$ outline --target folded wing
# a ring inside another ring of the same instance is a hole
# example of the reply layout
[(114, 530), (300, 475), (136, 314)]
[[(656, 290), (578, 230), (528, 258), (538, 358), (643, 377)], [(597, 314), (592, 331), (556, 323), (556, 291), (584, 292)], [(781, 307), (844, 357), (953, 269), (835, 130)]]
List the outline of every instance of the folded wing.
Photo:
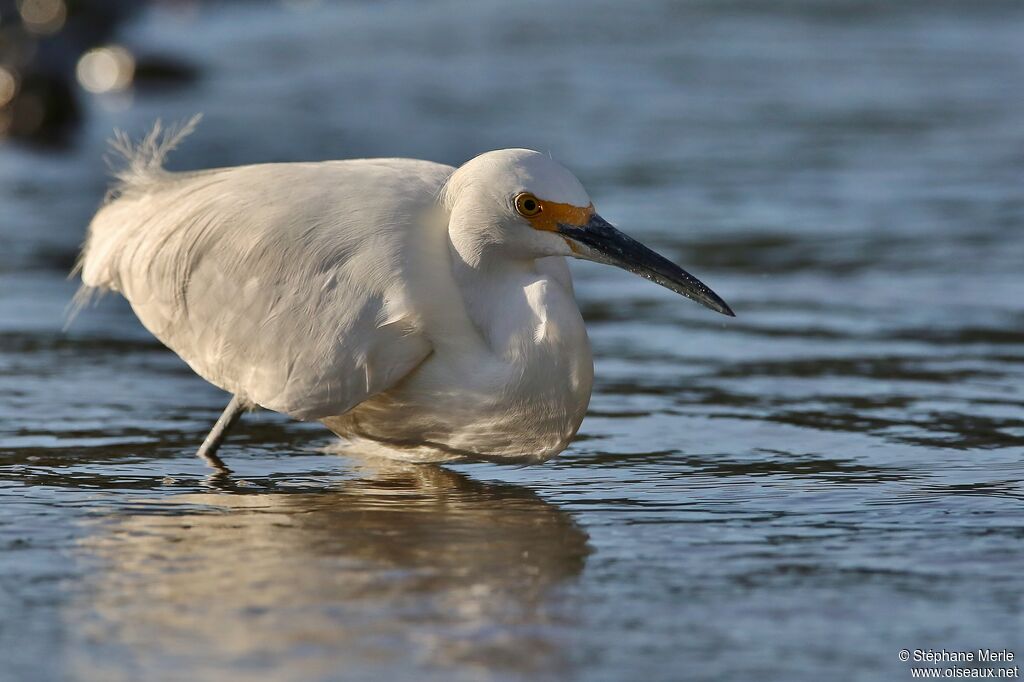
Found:
[(390, 388), (415, 369), (432, 352), (415, 312), (411, 309), (401, 272), (409, 257), (409, 231), (421, 229), (422, 215), (452, 169), (444, 165), (398, 159), (250, 166), (178, 175), (154, 169), (123, 185), (119, 196), (103, 206), (92, 222), (80, 264), (85, 290), (113, 290), (124, 294), (145, 326), (209, 382), (268, 408), (305, 420), (340, 415), (372, 395)]

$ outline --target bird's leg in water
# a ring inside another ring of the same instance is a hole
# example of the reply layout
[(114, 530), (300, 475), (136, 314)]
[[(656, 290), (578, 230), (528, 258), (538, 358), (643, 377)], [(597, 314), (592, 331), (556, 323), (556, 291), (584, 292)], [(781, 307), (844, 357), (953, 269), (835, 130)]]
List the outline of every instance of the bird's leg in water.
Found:
[(249, 407), (249, 402), (235, 394), (211, 430), (198, 450), (197, 455), (213, 468), (229, 473), (230, 471), (216, 453), (231, 428), (237, 421), (245, 410)]

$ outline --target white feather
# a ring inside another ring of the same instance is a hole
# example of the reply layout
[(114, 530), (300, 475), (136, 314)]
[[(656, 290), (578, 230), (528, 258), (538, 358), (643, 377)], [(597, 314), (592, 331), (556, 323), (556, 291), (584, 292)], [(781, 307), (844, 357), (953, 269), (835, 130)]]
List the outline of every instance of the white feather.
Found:
[[(589, 200), (568, 173), (536, 152), (492, 153), (475, 172), (469, 163), (454, 176), (460, 185), (447, 184), (455, 168), (406, 158), (247, 166), (172, 174), (161, 167), (166, 154), (197, 124), (195, 120), (163, 133), (159, 127), (137, 145), (119, 134), (114, 145), (126, 160), (113, 192), (92, 220), (79, 264), (84, 292), (111, 290), (122, 293), (144, 325), (207, 381), (262, 406), (302, 419), (320, 419), (338, 433), (400, 458), (436, 460), (472, 457), (537, 460), (563, 450), (580, 424), (590, 395), (592, 366), (585, 330), (573, 297), (562, 240), (524, 227), (521, 234), (502, 224), (508, 206), (479, 205), (474, 193), (479, 182), (548, 183), (579, 201)], [(534, 250), (542, 260), (490, 258), (491, 229)], [(463, 260), (457, 244), (478, 244), (475, 264)]]

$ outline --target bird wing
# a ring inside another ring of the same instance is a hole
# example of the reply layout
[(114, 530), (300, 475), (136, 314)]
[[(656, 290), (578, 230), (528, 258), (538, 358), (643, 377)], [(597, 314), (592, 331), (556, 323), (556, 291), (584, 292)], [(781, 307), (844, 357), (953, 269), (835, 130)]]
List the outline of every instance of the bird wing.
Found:
[(339, 415), (403, 379), (432, 352), (409, 296), (402, 268), (415, 256), (411, 233), (430, 229), (421, 219), (452, 169), (441, 164), (394, 159), (249, 166), (187, 174), (153, 173), (136, 185), (122, 185), (120, 195), (102, 208), (92, 222), (81, 261), (83, 284), (88, 288), (117, 290), (127, 298), (143, 325), (209, 382), (270, 409), (305, 420)]

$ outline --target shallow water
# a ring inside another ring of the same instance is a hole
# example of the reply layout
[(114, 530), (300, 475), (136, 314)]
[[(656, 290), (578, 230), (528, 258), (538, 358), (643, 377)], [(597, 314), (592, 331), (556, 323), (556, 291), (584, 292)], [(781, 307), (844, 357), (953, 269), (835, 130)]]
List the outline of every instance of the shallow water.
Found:
[[(1024, 276), (1024, 5), (1014, 2), (665, 2), (643, 3), (422, 4), (214, 5), (195, 11), (151, 10), (122, 36), (131, 47), (175, 55), (201, 67), (201, 81), (177, 90), (92, 99), (76, 148), (59, 155), (0, 147), (0, 675), (19, 680), (587, 679), (846, 680), (910, 679), (898, 649), (1008, 648), (1024, 656)], [(596, 356), (597, 385), (589, 416), (570, 451), (543, 466), (409, 468), (328, 455), (326, 430), (265, 413), (249, 416), (222, 452), (237, 474), (214, 478), (192, 454), (226, 400), (145, 333), (124, 303), (111, 297), (60, 331), (74, 284), (64, 279), (91, 211), (104, 193), (103, 140), (114, 125), (141, 132), (154, 118), (179, 119), (198, 111), (207, 119), (171, 163), (183, 169), (259, 161), (403, 155), (456, 163), (484, 149), (521, 145), (546, 150), (578, 173), (604, 216), (691, 268), (734, 306), (739, 316), (728, 321), (635, 277), (598, 267), (574, 268)]]

